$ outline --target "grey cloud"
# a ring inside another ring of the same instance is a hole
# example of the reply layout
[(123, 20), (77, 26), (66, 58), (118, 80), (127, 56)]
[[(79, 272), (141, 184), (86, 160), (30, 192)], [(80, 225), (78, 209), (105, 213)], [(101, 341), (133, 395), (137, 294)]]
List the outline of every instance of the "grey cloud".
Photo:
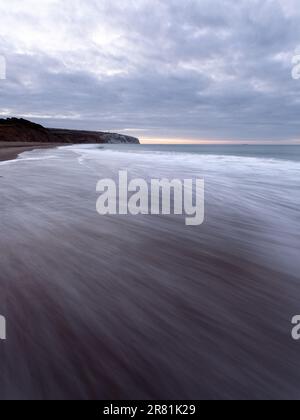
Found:
[[(291, 78), (291, 60), (294, 50), (300, 43), (300, 14), (286, 12), (280, 0), (212, 0), (161, 1), (157, 0), (123, 1), (66, 0), (65, 3), (46, 0), (34, 10), (35, 0), (24, 0), (21, 7), (19, 2), (12, 2), (11, 11), (5, 11), (0, 31), (0, 51), (7, 59), (8, 79), (0, 82), (0, 111), (2, 115), (23, 115), (49, 126), (100, 129), (136, 129), (136, 135), (157, 137), (247, 141), (256, 140), (292, 141), (300, 138), (300, 83)], [(23, 33), (16, 31), (19, 25)]]

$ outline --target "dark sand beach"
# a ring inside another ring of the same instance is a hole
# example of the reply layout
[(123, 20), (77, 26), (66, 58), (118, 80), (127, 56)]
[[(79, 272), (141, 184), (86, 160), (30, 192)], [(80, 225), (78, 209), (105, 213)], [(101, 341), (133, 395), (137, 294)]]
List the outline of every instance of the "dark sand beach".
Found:
[[(9, 399), (208, 399), (299, 399), (300, 370), (299, 345), (291, 339), (291, 318), (300, 311), (299, 275), (299, 192), (295, 183), (299, 176), (299, 163), (293, 162), (211, 156), (195, 156), (184, 154), (132, 153), (62, 148), (29, 152), (17, 161), (0, 165), (1, 198), (0, 211), (2, 224), (0, 239), (0, 313), (7, 319), (7, 340), (0, 343), (0, 398)], [(188, 228), (180, 217), (168, 216), (99, 216), (95, 210), (97, 181), (104, 177), (115, 177), (119, 169), (126, 167), (131, 176), (204, 176), (206, 181), (206, 222), (198, 228)], [(153, 159), (157, 165), (153, 173)]]
[(29, 151), (36, 149), (47, 148), (56, 147), (60, 145), (58, 144), (54, 144), (48, 143), (50, 144), (34, 143), (29, 143), (19, 142), (21, 143), (15, 142), (11, 143), (1, 142), (0, 145), (0, 161), (6, 161), (15, 159), (19, 156), (18, 155), (24, 152)]

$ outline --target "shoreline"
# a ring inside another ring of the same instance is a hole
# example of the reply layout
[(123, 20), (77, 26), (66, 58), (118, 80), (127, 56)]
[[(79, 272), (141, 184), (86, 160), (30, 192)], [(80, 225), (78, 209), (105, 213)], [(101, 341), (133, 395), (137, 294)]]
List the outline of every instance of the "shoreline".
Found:
[[(299, 311), (300, 293), (298, 283), (300, 264), (296, 247), (300, 196), (294, 193), (299, 171), (298, 167), (285, 163), (279, 168), (271, 163), (263, 166), (256, 160), (233, 166), (230, 157), (220, 161), (218, 156), (211, 161), (186, 160), (151, 154), (132, 154), (110, 150), (104, 155), (90, 153), (88, 165), (79, 165), (78, 154), (63, 149), (46, 149), (42, 154), (47, 158), (8, 164), (1, 172), (1, 222), (0, 251), (2, 266), (0, 277), (0, 313), (7, 321), (7, 340), (0, 343), (2, 358), (0, 381), (0, 399), (57, 399), (76, 400), (99, 399), (105, 400), (148, 399), (184, 400), (203, 399), (292, 399), (297, 397), (300, 380), (295, 343), (291, 335), (293, 326), (289, 320)], [(96, 205), (98, 179), (117, 178), (119, 168), (134, 168), (135, 178), (152, 178), (155, 160), (155, 177), (189, 179), (200, 173), (208, 177), (206, 210), (208, 217), (200, 228), (187, 227), (172, 215), (116, 215), (98, 216)], [(281, 176), (273, 182), (278, 168)], [(274, 233), (278, 227), (278, 234), (274, 242)], [(46, 159), (53, 154), (57, 155), (55, 159)]]
[(41, 143), (28, 143), (26, 144), (22, 143), (0, 143), (0, 162), (13, 160), (17, 158), (21, 153), (34, 150), (37, 149), (48, 148), (52, 148), (61, 146), (66, 144), (52, 143), (47, 144)]

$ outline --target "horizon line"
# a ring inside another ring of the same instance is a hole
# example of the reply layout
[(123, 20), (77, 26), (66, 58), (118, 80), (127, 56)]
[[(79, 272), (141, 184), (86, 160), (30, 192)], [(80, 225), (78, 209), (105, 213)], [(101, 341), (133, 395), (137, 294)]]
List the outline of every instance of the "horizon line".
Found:
[(141, 144), (150, 145), (156, 144), (159, 145), (242, 145), (246, 146), (251, 145), (281, 145), (285, 146), (289, 145), (291, 146), (300, 145), (300, 140), (279, 141), (269, 140), (262, 140), (264, 141), (257, 140), (242, 141), (234, 140), (218, 140), (196, 139), (185, 139), (163, 138), (150, 138), (140, 137), (139, 139)]

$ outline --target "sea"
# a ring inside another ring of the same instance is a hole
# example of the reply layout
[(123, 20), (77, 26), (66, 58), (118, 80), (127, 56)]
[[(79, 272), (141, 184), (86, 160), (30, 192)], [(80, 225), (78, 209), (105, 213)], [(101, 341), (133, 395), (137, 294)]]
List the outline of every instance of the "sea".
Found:
[[(292, 337), (292, 318), (300, 312), (300, 146), (206, 145), (77, 145), (22, 153), (17, 160), (0, 163), (0, 216), (1, 224), (0, 247), (0, 315), (5, 316), (7, 324), (7, 339), (0, 342), (0, 398), (19, 399), (180, 399), (299, 399), (300, 370), (299, 345)], [(97, 182), (102, 179), (117, 179), (120, 170), (127, 170), (131, 179), (174, 179), (199, 178), (205, 181), (205, 222), (199, 226), (186, 226), (179, 215), (99, 215), (96, 210)]]

